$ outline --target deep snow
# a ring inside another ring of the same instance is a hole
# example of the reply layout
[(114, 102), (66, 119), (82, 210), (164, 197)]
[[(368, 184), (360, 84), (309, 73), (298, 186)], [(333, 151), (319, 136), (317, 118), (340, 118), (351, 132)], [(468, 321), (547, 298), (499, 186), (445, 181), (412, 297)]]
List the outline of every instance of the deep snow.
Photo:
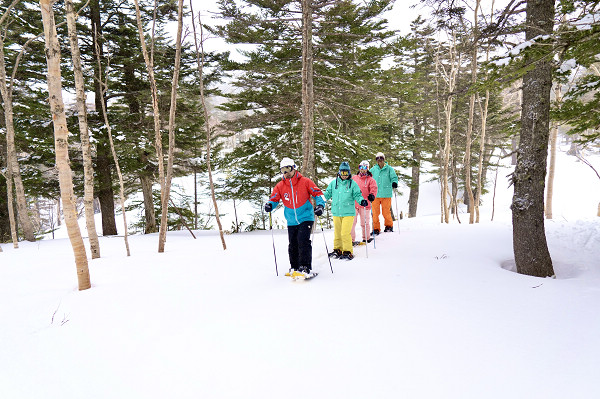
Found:
[[(288, 269), (286, 230), (273, 231), (279, 273), (276, 277), (271, 231), (226, 235), (227, 251), (223, 251), (217, 231), (198, 231), (196, 241), (185, 231), (169, 233), (165, 253), (157, 254), (157, 236), (129, 236), (132, 256), (127, 258), (121, 237), (100, 237), (102, 258), (90, 262), (92, 289), (78, 292), (72, 252), (67, 239), (21, 242), (18, 251), (5, 243), (0, 258), (0, 398), (378, 398), (600, 398), (600, 319), (597, 308), (600, 301), (600, 218), (594, 216), (600, 199), (600, 181), (588, 167), (561, 152), (555, 185), (554, 220), (545, 223), (557, 279), (541, 279), (508, 272), (512, 261), (512, 235), (507, 184), (508, 167), (499, 173), (495, 221), (491, 223), (491, 195), (486, 196), (480, 225), (468, 225), (465, 213), (461, 223), (439, 224), (438, 184), (428, 182), (421, 192), (420, 217), (399, 221), (400, 231), (378, 235), (374, 246), (356, 248), (354, 261), (332, 260), (333, 275), (326, 254), (325, 241), (331, 251), (333, 231), (317, 228), (313, 243), (314, 269), (321, 274), (309, 282), (292, 282), (282, 274)], [(400, 209), (406, 209), (404, 197), (398, 199)]]

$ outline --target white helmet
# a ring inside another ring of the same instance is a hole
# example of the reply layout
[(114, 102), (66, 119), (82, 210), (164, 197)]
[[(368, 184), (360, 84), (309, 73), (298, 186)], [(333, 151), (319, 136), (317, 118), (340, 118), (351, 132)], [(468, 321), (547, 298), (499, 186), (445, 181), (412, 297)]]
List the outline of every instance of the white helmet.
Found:
[(366, 160), (362, 160), (364, 161), (360, 162), (359, 167), (361, 166), (366, 167), (367, 171), (370, 167), (370, 165), (368, 161)]
[(281, 160), (280, 164), (280, 168), (288, 166), (290, 166), (296, 169), (296, 167), (295, 163), (291, 158), (285, 157)]

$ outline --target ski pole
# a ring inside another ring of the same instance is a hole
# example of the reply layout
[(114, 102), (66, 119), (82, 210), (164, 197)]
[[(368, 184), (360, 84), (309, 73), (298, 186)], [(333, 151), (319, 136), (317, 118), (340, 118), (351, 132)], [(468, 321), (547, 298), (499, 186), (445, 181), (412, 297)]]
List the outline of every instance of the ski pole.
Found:
[(321, 227), (322, 233), (324, 240), (326, 251), (327, 256), (332, 274), (333, 274), (333, 271), (331, 261), (329, 255), (328, 248), (326, 242), (326, 238), (325, 238), (323, 226), (321, 221), (319, 217), (317, 215), (317, 218)]
[(397, 199), (396, 192), (393, 188), (395, 201), (396, 209), (397, 227), (399, 234), (400, 234), (399, 220), (400, 216), (398, 212), (398, 210)]
[(273, 231), (272, 224), (272, 219), (271, 212), (269, 212), (269, 221), (272, 238), (273, 248), (274, 257), (276, 270), (276, 276), (278, 276), (278, 267), (277, 263), (276, 254), (275, 248)]
[(368, 241), (370, 233), (368, 232), (367, 231), (367, 223), (366, 206), (363, 210), (364, 226), (365, 247), (366, 251), (366, 258), (368, 258)]

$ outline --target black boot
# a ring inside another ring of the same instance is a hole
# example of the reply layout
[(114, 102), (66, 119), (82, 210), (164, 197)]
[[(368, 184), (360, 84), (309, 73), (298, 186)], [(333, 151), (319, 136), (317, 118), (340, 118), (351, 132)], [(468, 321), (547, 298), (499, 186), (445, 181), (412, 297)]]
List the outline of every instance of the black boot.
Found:
[(333, 252), (329, 253), (328, 255), (331, 259), (331, 257), (336, 258), (336, 259), (341, 257), (342, 255), (342, 253), (340, 249), (334, 249)]
[(354, 255), (349, 251), (344, 251), (342, 255), (342, 259), (350, 260), (354, 259)]
[(311, 267), (309, 266), (300, 266), (298, 270), (300, 272), (307, 274), (307, 275), (311, 273)]
[(373, 235), (378, 235), (380, 234), (380, 230), (378, 229), (374, 229), (373, 231)]
[(384, 232), (393, 232), (393, 227), (387, 226), (386, 226), (384, 230)]

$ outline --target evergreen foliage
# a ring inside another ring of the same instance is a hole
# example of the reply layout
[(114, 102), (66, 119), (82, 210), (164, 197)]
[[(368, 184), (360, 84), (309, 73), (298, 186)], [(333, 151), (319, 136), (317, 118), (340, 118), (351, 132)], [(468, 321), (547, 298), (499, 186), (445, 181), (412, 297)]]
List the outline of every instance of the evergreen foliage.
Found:
[[(226, 156), (226, 163), (244, 172), (231, 172), (241, 177), (248, 190), (266, 198), (274, 184), (273, 177), (279, 176), (278, 167), (280, 159), (285, 156), (292, 157), (299, 164), (301, 157), (301, 32), (299, 22), (300, 5), (298, 1), (279, 1), (269, 0), (260, 2), (221, 0), (221, 16), (228, 21), (225, 25), (213, 27), (212, 31), (232, 44), (245, 45), (240, 51), (241, 59), (230, 57), (222, 66), (230, 74), (235, 91), (228, 95), (229, 101), (223, 106), (225, 110), (243, 113), (241, 117), (226, 124), (228, 131), (238, 134), (252, 131), (252, 137)], [(352, 1), (313, 2), (314, 12), (313, 16), (315, 119), (315, 155), (319, 180), (335, 174), (339, 163), (345, 160), (356, 166), (362, 159), (370, 159), (384, 140), (384, 129), (379, 125), (384, 99), (378, 93), (382, 80), (381, 62), (389, 52), (388, 40), (393, 33), (386, 29), (386, 21), (380, 15), (391, 6), (391, 1), (371, 1), (359, 5)]]
[(557, 81), (569, 90), (564, 95), (563, 104), (555, 104), (553, 115), (556, 119), (569, 126), (569, 134), (579, 134), (580, 141), (585, 143), (595, 141), (600, 137), (600, 116), (598, 112), (600, 108), (600, 64), (597, 59), (600, 52), (600, 12), (597, 8), (598, 1), (561, 1), (559, 9), (563, 15), (569, 13), (575, 13), (576, 17), (563, 23), (558, 31), (558, 45), (561, 56), (557, 71)]

